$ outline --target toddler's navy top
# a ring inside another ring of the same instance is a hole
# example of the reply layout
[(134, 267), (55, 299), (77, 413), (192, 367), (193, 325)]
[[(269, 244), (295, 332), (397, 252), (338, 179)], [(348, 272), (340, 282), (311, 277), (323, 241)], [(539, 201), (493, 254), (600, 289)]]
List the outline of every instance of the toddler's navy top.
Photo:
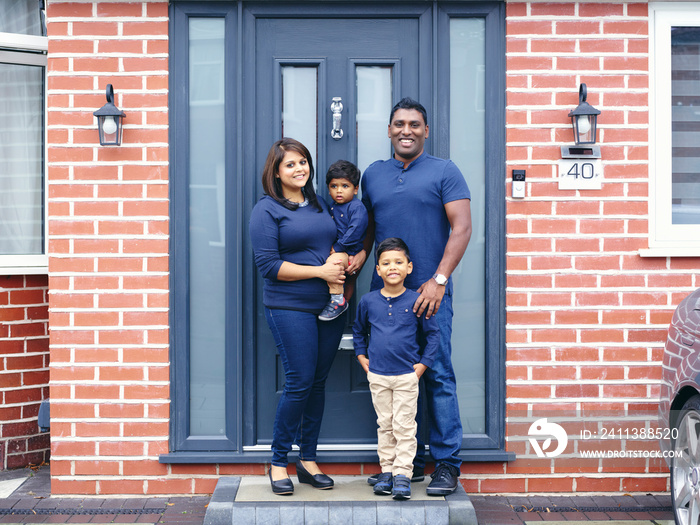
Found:
[(336, 224), (338, 237), (332, 248), (337, 252), (344, 252), (350, 255), (354, 255), (363, 249), (363, 242), (365, 237), (368, 224), (368, 216), (367, 211), (363, 203), (358, 199), (354, 199), (344, 204), (333, 203), (330, 207), (331, 214)]

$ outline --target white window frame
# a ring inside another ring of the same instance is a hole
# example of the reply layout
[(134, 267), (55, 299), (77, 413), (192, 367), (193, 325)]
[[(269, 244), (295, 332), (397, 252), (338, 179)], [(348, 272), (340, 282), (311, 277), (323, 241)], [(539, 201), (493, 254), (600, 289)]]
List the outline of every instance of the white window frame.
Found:
[[(44, 238), (44, 245), (43, 254), (9, 255), (0, 254), (0, 275), (48, 274), (48, 210), (47, 160), (47, 126), (44, 125), (44, 171), (43, 175), (44, 187), (44, 214), (43, 218)], [(0, 46), (3, 50), (5, 56), (0, 61), (7, 63), (12, 63), (43, 66), (45, 86), (47, 78), (47, 63), (48, 37), (17, 34), (0, 32)], [(44, 122), (46, 122), (47, 110), (47, 89), (44, 89)], [(7, 58), (10, 54), (12, 58)]]
[(686, 2), (653, 2), (649, 4), (650, 54), (650, 132), (649, 223), (649, 248), (639, 252), (643, 256), (700, 256), (700, 225), (672, 225), (672, 152), (671, 77), (672, 70), (671, 57), (671, 28), (676, 26), (689, 27), (700, 27), (700, 6)]

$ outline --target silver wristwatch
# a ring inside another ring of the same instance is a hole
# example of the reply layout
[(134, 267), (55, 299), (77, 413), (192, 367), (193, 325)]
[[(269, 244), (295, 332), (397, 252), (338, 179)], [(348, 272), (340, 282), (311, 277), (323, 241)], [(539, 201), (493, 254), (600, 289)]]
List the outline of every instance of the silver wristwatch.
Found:
[(448, 280), (448, 278), (441, 274), (437, 274), (437, 273), (433, 275), (433, 280), (434, 278), (437, 283), (437, 284), (441, 286), (445, 286)]

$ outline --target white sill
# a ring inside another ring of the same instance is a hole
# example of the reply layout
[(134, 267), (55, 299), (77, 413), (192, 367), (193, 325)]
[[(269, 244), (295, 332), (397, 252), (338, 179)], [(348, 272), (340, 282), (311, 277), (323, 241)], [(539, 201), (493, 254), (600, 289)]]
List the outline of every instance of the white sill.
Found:
[(700, 257), (700, 246), (669, 246), (665, 247), (652, 247), (645, 249), (640, 249), (639, 252), (640, 257)]

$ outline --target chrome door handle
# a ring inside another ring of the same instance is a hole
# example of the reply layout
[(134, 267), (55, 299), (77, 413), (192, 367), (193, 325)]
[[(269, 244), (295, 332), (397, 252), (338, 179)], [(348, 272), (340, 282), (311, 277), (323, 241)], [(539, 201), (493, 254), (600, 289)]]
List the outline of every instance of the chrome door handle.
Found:
[(332, 121), (333, 127), (331, 131), (331, 137), (335, 140), (340, 140), (343, 136), (343, 131), (341, 127), (341, 123), (343, 106), (341, 97), (333, 97), (330, 107), (332, 111)]

